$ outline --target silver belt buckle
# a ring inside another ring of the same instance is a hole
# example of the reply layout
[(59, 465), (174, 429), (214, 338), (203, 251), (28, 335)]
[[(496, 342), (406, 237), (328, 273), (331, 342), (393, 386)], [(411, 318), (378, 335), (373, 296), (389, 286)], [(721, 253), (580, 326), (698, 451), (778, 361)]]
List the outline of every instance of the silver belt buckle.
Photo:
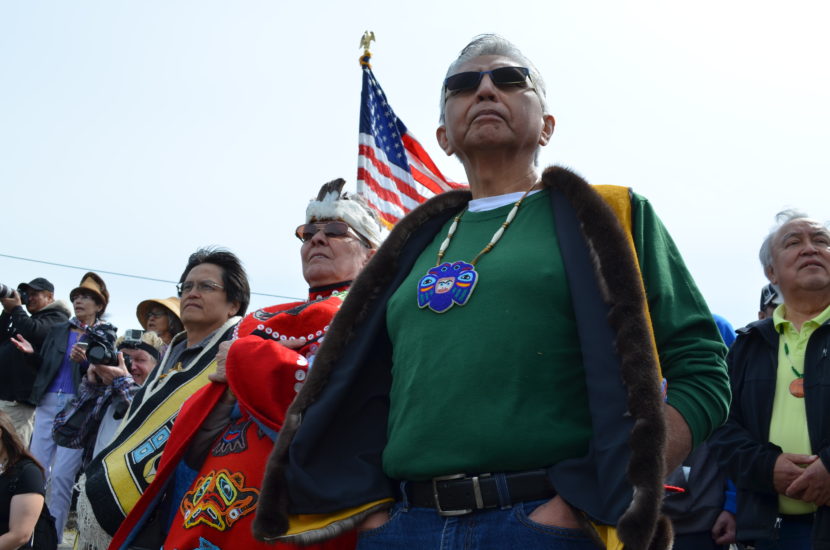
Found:
[(474, 496), (477, 508), (475, 509), (483, 509), (483, 500), (480, 489), (479, 480), (479, 476), (473, 476), (469, 478), (463, 473), (449, 475), (436, 477), (432, 479), (433, 496), (436, 509), (440, 516), (459, 516), (469, 514), (473, 512), (473, 508), (454, 510), (445, 510), (441, 508), (437, 485), (437, 482), (458, 479), (472, 479)]

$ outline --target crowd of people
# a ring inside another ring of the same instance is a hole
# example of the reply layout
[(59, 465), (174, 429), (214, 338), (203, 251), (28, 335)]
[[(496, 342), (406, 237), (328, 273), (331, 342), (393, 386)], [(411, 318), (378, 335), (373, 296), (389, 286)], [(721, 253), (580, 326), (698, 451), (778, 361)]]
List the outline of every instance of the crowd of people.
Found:
[(470, 189), (447, 192), (418, 207), (389, 232), (364, 198), (344, 191), (342, 178), (324, 184), (296, 230), (308, 298), (248, 312), (250, 289), (242, 261), (226, 248), (200, 248), (188, 258), (174, 297), (147, 299), (137, 305), (137, 328), (117, 335), (104, 316), (111, 297), (104, 279), (90, 271), (70, 293), (71, 311), (42, 276), (21, 284), (0, 304), (0, 549), (53, 547), (61, 537), (77, 490), (77, 549), (228, 549), (308, 547), (327, 549), (423, 548), (712, 549), (736, 543), (764, 550), (830, 548), (830, 424), (823, 401), (830, 398), (830, 229), (794, 209), (782, 212), (759, 250), (768, 285), (763, 290), (757, 320), (737, 330), (710, 311), (662, 222), (647, 199), (626, 187), (592, 186), (568, 168), (535, 169), (538, 152), (555, 131), (542, 75), (512, 43), (486, 34), (469, 43), (446, 72), (436, 139), (465, 169)]

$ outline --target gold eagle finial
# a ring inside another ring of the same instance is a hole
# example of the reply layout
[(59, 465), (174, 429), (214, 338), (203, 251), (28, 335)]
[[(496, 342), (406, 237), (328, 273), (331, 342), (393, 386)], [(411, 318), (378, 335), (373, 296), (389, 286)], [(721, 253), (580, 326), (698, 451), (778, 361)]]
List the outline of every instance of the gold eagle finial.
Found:
[(363, 48), (365, 53), (368, 53), (370, 48), (371, 42), (376, 40), (373, 32), (368, 30), (364, 32), (364, 33), (360, 41), (360, 47)]

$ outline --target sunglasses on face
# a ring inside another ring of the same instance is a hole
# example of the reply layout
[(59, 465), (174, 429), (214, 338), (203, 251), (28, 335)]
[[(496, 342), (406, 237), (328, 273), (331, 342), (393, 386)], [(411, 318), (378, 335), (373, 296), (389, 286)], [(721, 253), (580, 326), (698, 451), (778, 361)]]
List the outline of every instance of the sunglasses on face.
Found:
[(297, 227), (294, 235), (304, 243), (312, 239), (319, 231), (323, 231), (327, 238), (342, 238), (346, 236), (355, 236), (365, 245), (367, 244), (364, 238), (355, 233), (349, 233), (351, 228), (346, 222), (340, 221), (330, 221), (328, 222), (317, 222), (304, 224)]
[(445, 79), (444, 84), (447, 91), (452, 92), (456, 92), (477, 89), (482, 79), (485, 74), (489, 75), (494, 85), (500, 88), (505, 87), (525, 87), (528, 85), (527, 80), (529, 76), (529, 69), (525, 67), (502, 67), (487, 71), (479, 71), (463, 72), (452, 75)]

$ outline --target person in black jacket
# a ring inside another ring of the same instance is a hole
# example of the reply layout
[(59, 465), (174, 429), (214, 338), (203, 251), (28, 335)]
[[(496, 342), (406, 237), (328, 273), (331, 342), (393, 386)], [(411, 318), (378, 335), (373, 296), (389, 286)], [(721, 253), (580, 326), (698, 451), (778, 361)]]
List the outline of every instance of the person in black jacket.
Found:
[(827, 357), (830, 344), (830, 229), (797, 211), (789, 210), (778, 214), (779, 225), (765, 240), (759, 253), (767, 277), (779, 290), (784, 303), (775, 308), (772, 317), (757, 321), (741, 329), (728, 357), (733, 399), (727, 423), (712, 436), (710, 443), (727, 475), (735, 481), (738, 489), (737, 516), (737, 539), (758, 549), (830, 549), (830, 416), (825, 413), (830, 405), (830, 364)]
[[(28, 445), (33, 431), (35, 404), (30, 398), (36, 373), (23, 353), (10, 340), (24, 338), (29, 341), (38, 353), (50, 327), (69, 320), (70, 312), (66, 304), (61, 301), (54, 301), (54, 285), (45, 278), (39, 277), (29, 282), (18, 285), (18, 291), (9, 297), (0, 299), (3, 309), (0, 315), (0, 411), (6, 412), (12, 420), (16, 430), (24, 444)], [(21, 298), (25, 295), (25, 303)]]

